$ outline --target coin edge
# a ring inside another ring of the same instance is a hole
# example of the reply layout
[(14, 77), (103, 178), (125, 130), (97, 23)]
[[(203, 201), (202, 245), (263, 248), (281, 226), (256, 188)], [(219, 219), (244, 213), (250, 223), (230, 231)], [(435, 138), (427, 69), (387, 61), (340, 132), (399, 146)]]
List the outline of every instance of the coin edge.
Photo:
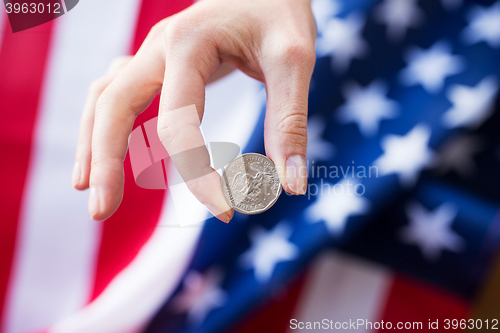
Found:
[[(243, 214), (248, 215), (255, 215), (260, 214), (268, 210), (276, 203), (282, 192), (282, 186), (280, 182), (277, 196), (270, 202), (266, 208), (250, 212), (244, 211), (233, 206), (227, 196), (224, 190), (224, 184), (226, 183), (224, 175), (228, 167), (235, 161), (239, 158), (243, 158), (243, 156), (248, 155), (254, 155), (263, 157), (271, 162), (276, 171), (276, 166), (274, 162), (269, 158), (263, 154), (255, 153), (246, 153), (241, 155), (240, 155), (227, 164), (224, 168), (222, 173), (221, 180), (221, 188), (225, 199), (229, 206), (236, 211)], [(279, 176), (278, 179), (279, 181)]]

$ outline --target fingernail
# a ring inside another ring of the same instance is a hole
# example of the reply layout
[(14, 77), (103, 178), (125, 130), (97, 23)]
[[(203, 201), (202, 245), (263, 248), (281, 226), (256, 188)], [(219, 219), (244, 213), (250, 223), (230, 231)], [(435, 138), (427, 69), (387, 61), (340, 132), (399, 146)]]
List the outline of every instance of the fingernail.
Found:
[(229, 223), (232, 218), (234, 214), (233, 210), (229, 211), (225, 212), (225, 214), (227, 219), (228, 220), (223, 222), (228, 223)]
[(307, 172), (305, 160), (299, 155), (294, 156), (290, 157), (286, 160), (286, 177), (288, 189), (295, 194), (305, 194), (306, 190), (307, 182)]
[(224, 212), (220, 209), (214, 205), (210, 204), (206, 204), (207, 209), (215, 216), (220, 220), (226, 223), (229, 223), (233, 216), (233, 214), (232, 210), (226, 211)]
[(76, 187), (79, 184), (81, 175), (81, 170), (80, 163), (77, 161), (76, 161), (73, 168), (71, 181), (72, 183), (72, 187)]
[(97, 189), (91, 186), (90, 191), (89, 204), (88, 208), (90, 217), (93, 219), (99, 212), (100, 207), (99, 200), (99, 194)]

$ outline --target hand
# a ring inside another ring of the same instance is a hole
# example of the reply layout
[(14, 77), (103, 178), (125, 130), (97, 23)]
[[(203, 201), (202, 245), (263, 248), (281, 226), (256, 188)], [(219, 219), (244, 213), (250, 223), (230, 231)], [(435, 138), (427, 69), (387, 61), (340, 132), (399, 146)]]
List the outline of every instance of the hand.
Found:
[[(267, 85), (267, 110), (265, 122), (265, 146), (267, 156), (275, 162), (284, 191), (295, 194), (304, 194), (306, 187), (305, 163), (307, 140), (307, 109), (309, 85), (315, 62), (314, 46), (316, 35), (315, 23), (310, 6), (310, 0), (202, 0), (183, 11), (161, 21), (153, 27), (135, 57), (123, 58), (114, 64), (108, 74), (92, 85), (83, 113), (72, 182), (75, 188), (82, 190), (90, 186), (89, 215), (95, 220), (104, 220), (113, 214), (121, 202), (124, 184), (123, 163), (127, 151), (128, 137), (138, 114), (145, 110), (160, 90), (161, 94), (158, 122), (158, 132), (160, 139), (171, 156), (205, 145), (199, 127), (204, 111), (205, 87), (222, 64), (229, 64)], [(220, 177), (209, 165), (208, 153), (204, 147), (201, 155), (173, 161), (191, 192), (220, 220), (228, 223), (234, 213), (224, 199), (220, 185)], [(196, 112), (178, 112), (191, 104), (196, 107)], [(205, 175), (193, 179), (192, 174)]]

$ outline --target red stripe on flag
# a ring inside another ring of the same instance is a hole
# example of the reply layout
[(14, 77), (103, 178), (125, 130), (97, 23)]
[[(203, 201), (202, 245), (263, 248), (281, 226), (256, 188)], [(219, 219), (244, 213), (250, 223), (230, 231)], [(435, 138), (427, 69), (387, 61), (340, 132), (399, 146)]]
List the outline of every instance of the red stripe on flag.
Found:
[(4, 23), (0, 53), (0, 113), (2, 117), (0, 124), (0, 173), (2, 177), (2, 183), (0, 187), (1, 216), (0, 231), (0, 294), (0, 312), (2, 316), (0, 327), (3, 327), (5, 301), (14, 253), (23, 192), (25, 187), (31, 151), (34, 128), (52, 33), (52, 22), (21, 32), (13, 34), (10, 29), (8, 19)]
[[(454, 320), (467, 319), (469, 314), (470, 306), (468, 301), (456, 295), (449, 292), (404, 276), (396, 275), (389, 293), (387, 301), (383, 315), (381, 319), (385, 322), (391, 322), (394, 329), (398, 322), (422, 322), (422, 329), (414, 330), (420, 332), (445, 332), (450, 330), (444, 330), (444, 319)], [(439, 329), (429, 329), (429, 320), (432, 322), (438, 320)]]
[[(165, 194), (165, 190), (148, 190), (139, 188), (135, 183), (128, 154), (124, 162), (125, 180), (124, 198), (119, 208), (112, 217), (104, 222), (94, 282), (94, 286), (91, 300), (98, 296), (115, 276), (131, 262), (152, 234), (159, 219)], [(137, 24), (132, 51), (132, 55), (136, 52), (149, 31), (155, 23), (189, 6), (193, 2), (189, 0), (143, 0)], [(157, 116), (159, 106), (157, 97), (149, 108), (140, 115), (136, 120), (134, 128), (144, 122)]]

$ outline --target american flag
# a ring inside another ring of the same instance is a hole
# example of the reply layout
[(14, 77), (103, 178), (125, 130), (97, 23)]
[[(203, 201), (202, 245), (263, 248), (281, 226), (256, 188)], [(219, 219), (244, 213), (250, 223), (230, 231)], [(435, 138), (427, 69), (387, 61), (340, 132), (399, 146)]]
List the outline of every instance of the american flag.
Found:
[[(228, 225), (206, 216), (205, 209), (194, 206), (189, 213), (207, 221), (199, 225), (182, 227), (183, 213), (175, 210), (174, 197), (168, 190), (144, 190), (135, 184), (129, 157), (125, 160), (125, 195), (119, 210), (103, 223), (90, 220), (86, 211), (88, 195), (71, 189), (70, 179), (80, 114), (90, 82), (102, 75), (115, 56), (135, 53), (154, 23), (191, 5), (189, 0), (85, 0), (61, 18), (13, 35), (3, 9), (0, 14), (0, 152), (1, 156), (0, 293), (1, 332), (107, 333), (146, 332), (292, 332), (294, 323), (320, 322), (347, 323), (351, 321), (405, 323), (423, 322), (423, 332), (437, 319), (442, 332), (446, 319), (498, 319), (500, 313), (495, 292), (500, 274), (497, 260), (500, 231), (498, 208), (500, 201), (500, 147), (498, 101), (500, 78), (500, 1), (432, 0), (312, 0), (318, 30), (317, 61), (310, 88), (308, 142), (309, 192), (304, 196), (283, 195), (273, 207), (262, 215), (246, 216), (237, 213)], [(237, 143), (246, 152), (263, 153), (264, 86), (237, 72), (207, 87), (206, 114), (202, 124), (205, 140)], [(139, 126), (157, 115), (157, 99), (134, 123)], [(365, 332), (378, 329), (363, 325), (342, 329)], [(357, 193), (339, 190), (351, 182)]]

